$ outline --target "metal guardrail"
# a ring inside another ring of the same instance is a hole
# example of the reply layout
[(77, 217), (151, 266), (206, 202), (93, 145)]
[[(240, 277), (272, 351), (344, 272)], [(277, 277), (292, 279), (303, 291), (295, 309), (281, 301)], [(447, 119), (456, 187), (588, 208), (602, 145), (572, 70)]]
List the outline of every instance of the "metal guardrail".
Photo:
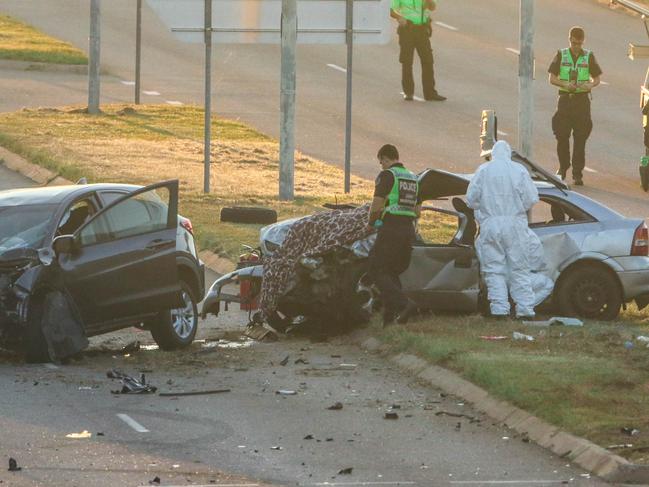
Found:
[(624, 7), (646, 17), (649, 17), (649, 7), (646, 7), (634, 1), (630, 0), (610, 0), (610, 4), (613, 5), (618, 4), (624, 6)]

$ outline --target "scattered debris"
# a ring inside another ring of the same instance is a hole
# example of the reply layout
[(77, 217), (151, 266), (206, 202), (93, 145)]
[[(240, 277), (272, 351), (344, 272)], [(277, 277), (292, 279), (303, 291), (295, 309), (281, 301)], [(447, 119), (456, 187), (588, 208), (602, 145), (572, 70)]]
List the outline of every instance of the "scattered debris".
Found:
[(275, 393), (275, 394), (284, 396), (288, 396), (297, 395), (297, 391), (291, 390), (277, 390)]
[(638, 336), (637, 335), (636, 340), (645, 343), (647, 343), (649, 347), (649, 337), (645, 336)]
[(274, 342), (278, 341), (278, 335), (273, 331), (267, 328), (260, 324), (250, 324), (244, 332), (244, 335), (249, 338), (262, 342)]
[(517, 332), (513, 332), (512, 337), (514, 340), (518, 340), (533, 341), (535, 340), (533, 336), (528, 335)]
[(71, 433), (66, 435), (66, 438), (77, 439), (84, 439), (91, 438), (92, 434), (86, 430), (83, 431), (79, 433)]
[(332, 442), (335, 440), (332, 438), (326, 438), (325, 441), (328, 442)]
[(341, 410), (343, 409), (343, 405), (341, 402), (337, 402), (327, 408), (329, 410)]
[(506, 340), (510, 337), (504, 336), (480, 336), (481, 339), (489, 341), (497, 341)]
[(343, 370), (354, 370), (358, 365), (359, 364), (345, 363), (341, 363), (338, 367), (338, 369)]
[(392, 404), (394, 405), (390, 406), (390, 409), (401, 409), (401, 405), (396, 404)]
[(288, 364), (289, 360), (289, 355), (287, 355), (283, 360), (278, 363), (282, 366), (286, 366)]
[(623, 427), (622, 429), (621, 427), (621, 432), (630, 436), (637, 436), (640, 432), (640, 430), (635, 428), (629, 427)]
[(160, 485), (161, 481), (161, 480), (157, 475), (155, 478), (149, 481), (149, 484), (152, 485)]
[(283, 450), (283, 447), (279, 446), (273, 446), (269, 449), (279, 451)]
[(309, 434), (302, 439), (306, 440), (313, 440), (314, 438), (312, 434)]
[(103, 432), (98, 432), (97, 431), (96, 436), (105, 436), (105, 433)]
[(584, 322), (576, 318), (564, 317), (553, 317), (549, 319), (544, 321), (543, 320), (537, 321), (525, 321), (521, 322), (525, 325), (541, 327), (558, 326), (562, 325), (565, 326), (583, 326)]
[(9, 458), (9, 466), (8, 471), (13, 472), (20, 471), (23, 469), (20, 467), (18, 467), (17, 461), (13, 458)]
[(510, 437), (505, 436), (501, 438), (503, 439), (501, 440), (505, 440), (506, 441), (510, 439)]
[(136, 340), (128, 344), (122, 348), (121, 353), (121, 354), (125, 355), (133, 353), (140, 351), (141, 347), (141, 346), (140, 342)]
[(294, 361), (294, 364), (303, 364), (308, 365), (309, 363), (309, 361), (304, 359), (305, 358), (299, 358)]
[(141, 374), (140, 380), (135, 379), (115, 369), (107, 372), (107, 377), (113, 379), (119, 379), (122, 383), (122, 390), (114, 390), (110, 393), (117, 394), (139, 394), (156, 393), (157, 388), (146, 383), (145, 375)]
[(472, 416), (462, 413), (456, 413), (445, 411), (439, 411), (434, 414), (437, 416), (446, 416), (458, 418), (464, 418), (468, 419), (472, 422), (477, 422), (481, 421)]
[(181, 391), (175, 392), (171, 391), (167, 392), (160, 392), (158, 396), (164, 397), (187, 396), (203, 395), (207, 395), (223, 393), (231, 392), (231, 389), (217, 389), (213, 390), (208, 390), (186, 391)]
[(353, 467), (349, 467), (347, 468), (342, 469), (337, 473), (340, 475), (351, 475), (353, 471)]
[(461, 429), (462, 424), (461, 422), (457, 422), (456, 427), (455, 425), (455, 430), (458, 431), (462, 430)]
[(341, 355), (337, 354), (333, 354), (329, 356), (332, 358), (341, 358)]
[(387, 411), (386, 413), (385, 411), (384, 419), (393, 420), (397, 420), (399, 417), (397, 413), (393, 411)]
[(634, 348), (634, 346), (633, 342), (629, 341), (626, 341), (624, 344), (625, 349), (630, 350)]
[(622, 449), (633, 448), (633, 444), (618, 444), (616, 445), (611, 445), (607, 446), (607, 449)]

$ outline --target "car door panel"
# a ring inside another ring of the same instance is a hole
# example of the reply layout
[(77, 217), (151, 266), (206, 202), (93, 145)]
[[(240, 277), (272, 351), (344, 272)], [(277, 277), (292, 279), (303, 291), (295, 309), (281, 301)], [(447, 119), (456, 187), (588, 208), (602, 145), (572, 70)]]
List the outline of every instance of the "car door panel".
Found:
[[(177, 273), (175, 244), (177, 220), (177, 182), (167, 182), (147, 187), (131, 193), (109, 205), (79, 230), (75, 236), (81, 244), (77, 252), (60, 256), (59, 261), (66, 284), (78, 305), (86, 324), (118, 320), (180, 306), (182, 302)], [(152, 196), (154, 191), (164, 189), (169, 191), (168, 204), (158, 204)], [(150, 205), (157, 214), (155, 220), (151, 218)]]

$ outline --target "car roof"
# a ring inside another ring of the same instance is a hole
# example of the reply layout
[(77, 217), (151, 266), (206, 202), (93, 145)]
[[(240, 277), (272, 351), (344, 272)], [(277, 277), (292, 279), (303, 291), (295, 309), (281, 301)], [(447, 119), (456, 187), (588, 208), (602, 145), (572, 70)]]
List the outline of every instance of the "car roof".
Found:
[(9, 206), (46, 204), (59, 204), (68, 199), (73, 199), (78, 196), (95, 191), (108, 190), (113, 190), (132, 191), (141, 187), (141, 186), (126, 184), (115, 184), (103, 183), (99, 184), (69, 185), (13, 189), (0, 191), (0, 207)]

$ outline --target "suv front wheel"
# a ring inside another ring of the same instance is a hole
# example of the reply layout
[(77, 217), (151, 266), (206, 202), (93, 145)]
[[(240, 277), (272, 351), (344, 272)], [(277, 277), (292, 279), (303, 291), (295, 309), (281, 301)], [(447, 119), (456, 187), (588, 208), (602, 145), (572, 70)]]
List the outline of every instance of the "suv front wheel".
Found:
[(184, 305), (178, 308), (160, 312), (158, 316), (148, 324), (152, 335), (155, 341), (162, 350), (173, 350), (189, 346), (193, 341), (197, 331), (198, 323), (198, 305), (191, 287), (183, 281), (180, 281)]

